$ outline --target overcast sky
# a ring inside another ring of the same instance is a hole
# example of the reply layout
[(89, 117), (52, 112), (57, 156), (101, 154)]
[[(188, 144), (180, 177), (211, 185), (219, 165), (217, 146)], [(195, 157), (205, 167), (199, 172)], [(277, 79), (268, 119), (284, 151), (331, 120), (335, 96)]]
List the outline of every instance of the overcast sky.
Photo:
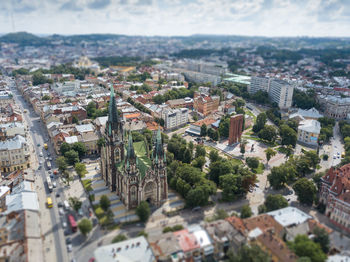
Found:
[(105, 33), (136, 35), (177, 35), (210, 34), (249, 35), (279, 36), (350, 36), (350, 0), (0, 0), (0, 33), (6, 33), (16, 31), (25, 31), (38, 34), (72, 34)]

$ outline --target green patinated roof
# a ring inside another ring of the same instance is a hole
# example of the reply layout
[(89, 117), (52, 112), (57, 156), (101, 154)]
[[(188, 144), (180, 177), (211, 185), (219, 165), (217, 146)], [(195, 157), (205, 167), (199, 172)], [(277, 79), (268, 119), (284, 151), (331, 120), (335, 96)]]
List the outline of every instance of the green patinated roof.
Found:
[[(146, 172), (151, 166), (151, 161), (147, 156), (147, 152), (145, 143), (142, 141), (138, 142), (133, 143), (134, 150), (136, 155), (138, 158), (137, 165), (141, 175), (141, 179), (142, 178), (145, 176)], [(116, 164), (117, 169), (119, 172), (123, 172), (124, 165), (124, 161), (120, 161), (120, 162)], [(127, 148), (124, 149), (127, 150)]]

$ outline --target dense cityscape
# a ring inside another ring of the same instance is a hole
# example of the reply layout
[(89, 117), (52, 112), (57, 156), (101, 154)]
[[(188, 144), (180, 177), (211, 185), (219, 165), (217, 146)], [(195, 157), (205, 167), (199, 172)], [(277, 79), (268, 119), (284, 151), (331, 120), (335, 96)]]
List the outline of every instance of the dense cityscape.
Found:
[(160, 36), (135, 36), (119, 34), (39, 35), (23, 32), (0, 34), (0, 261), (70, 261), (74, 262), (153, 261), (316, 262), (350, 262), (350, 37), (265, 37), (222, 35)]

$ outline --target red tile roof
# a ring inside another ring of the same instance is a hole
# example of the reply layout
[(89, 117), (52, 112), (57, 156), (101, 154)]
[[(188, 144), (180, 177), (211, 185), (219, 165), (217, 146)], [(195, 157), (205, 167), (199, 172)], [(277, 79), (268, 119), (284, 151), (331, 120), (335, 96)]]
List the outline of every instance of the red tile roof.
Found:
[(188, 233), (190, 232), (186, 229), (185, 229), (175, 232), (174, 233), (178, 240), (178, 242), (183, 251), (183, 252), (187, 253), (186, 252), (200, 248), (200, 244), (198, 243), (194, 234)]

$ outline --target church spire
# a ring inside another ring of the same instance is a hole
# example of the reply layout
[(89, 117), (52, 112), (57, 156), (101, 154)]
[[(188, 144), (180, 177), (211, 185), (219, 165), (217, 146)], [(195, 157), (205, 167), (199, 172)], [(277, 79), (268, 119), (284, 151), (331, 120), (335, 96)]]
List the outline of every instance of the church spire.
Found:
[(157, 136), (156, 134), (155, 148), (155, 152), (157, 156), (162, 157), (163, 151), (162, 140), (160, 128), (158, 126)]
[(114, 130), (118, 129), (118, 125), (119, 121), (120, 121), (116, 104), (115, 96), (114, 91), (113, 84), (111, 84), (110, 89), (110, 97), (108, 113), (108, 131), (110, 136), (112, 134), (112, 130)]
[(136, 157), (136, 156), (133, 145), (133, 141), (131, 131), (130, 129), (129, 134), (128, 146), (127, 151), (127, 158), (128, 160), (133, 159), (137, 158)]

